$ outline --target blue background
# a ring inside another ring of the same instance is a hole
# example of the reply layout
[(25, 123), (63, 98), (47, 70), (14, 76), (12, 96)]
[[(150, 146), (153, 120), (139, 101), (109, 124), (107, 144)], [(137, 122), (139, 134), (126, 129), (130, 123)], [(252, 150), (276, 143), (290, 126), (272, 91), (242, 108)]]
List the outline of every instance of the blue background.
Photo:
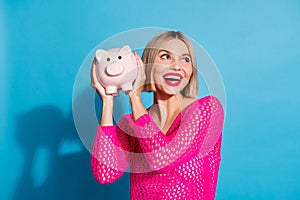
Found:
[(73, 83), (78, 69), (85, 57), (98, 43), (115, 34), (129, 29), (153, 26), (180, 30), (199, 42), (207, 51), (216, 63), (222, 75), (227, 93), (227, 110), (225, 123), (221, 166), (216, 199), (299, 199), (300, 197), (299, 124), (300, 103), (299, 82), (300, 66), (300, 2), (295, 0), (279, 1), (177, 1), (163, 1), (153, 0), (149, 2), (122, 0), (124, 1), (84, 1), (2, 0), (0, 4), (0, 120), (0, 199), (10, 200), (27, 199), (129, 199), (129, 174), (124, 175), (117, 183), (110, 185), (100, 185), (93, 178), (89, 164), (90, 154), (81, 144), (73, 124), (71, 104)]

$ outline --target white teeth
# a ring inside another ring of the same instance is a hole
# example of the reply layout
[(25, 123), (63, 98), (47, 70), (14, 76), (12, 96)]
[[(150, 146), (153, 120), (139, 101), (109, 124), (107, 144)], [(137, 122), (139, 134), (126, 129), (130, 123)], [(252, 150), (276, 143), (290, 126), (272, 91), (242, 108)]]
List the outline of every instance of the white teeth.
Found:
[(174, 80), (175, 81), (179, 81), (180, 79), (180, 77), (176, 76), (169, 75), (164, 77), (166, 79)]

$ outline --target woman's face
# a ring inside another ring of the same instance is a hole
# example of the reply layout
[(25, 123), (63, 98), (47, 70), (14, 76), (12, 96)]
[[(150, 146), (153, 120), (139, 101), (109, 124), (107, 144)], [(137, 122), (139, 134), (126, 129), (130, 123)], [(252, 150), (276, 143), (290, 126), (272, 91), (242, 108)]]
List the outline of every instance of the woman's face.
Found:
[(188, 49), (183, 41), (176, 39), (171, 39), (166, 42), (161, 46), (157, 55), (155, 59), (155, 62), (153, 66), (153, 78), (155, 83), (156, 91), (160, 91), (169, 95), (174, 95), (178, 93), (183, 90), (186, 85), (187, 85), (192, 74), (193, 70), (191, 59)]

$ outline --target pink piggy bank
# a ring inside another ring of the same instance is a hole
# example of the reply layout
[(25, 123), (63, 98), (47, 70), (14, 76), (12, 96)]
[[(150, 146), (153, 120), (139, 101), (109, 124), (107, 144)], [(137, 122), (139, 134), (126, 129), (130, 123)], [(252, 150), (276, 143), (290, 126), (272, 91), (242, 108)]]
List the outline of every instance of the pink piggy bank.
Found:
[(106, 50), (98, 49), (96, 52), (96, 72), (99, 79), (100, 83), (104, 86), (106, 94), (110, 94), (114, 96), (119, 96), (118, 90), (121, 89), (127, 93), (132, 90), (132, 85), (137, 75), (137, 66), (136, 59), (132, 52), (130, 47), (127, 45), (121, 48), (117, 48)]

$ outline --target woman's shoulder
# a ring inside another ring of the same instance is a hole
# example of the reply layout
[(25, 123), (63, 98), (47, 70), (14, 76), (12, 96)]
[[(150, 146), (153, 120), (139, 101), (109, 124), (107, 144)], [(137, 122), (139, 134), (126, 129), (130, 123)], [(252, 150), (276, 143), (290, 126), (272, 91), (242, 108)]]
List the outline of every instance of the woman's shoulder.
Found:
[(210, 95), (203, 97), (198, 99), (199, 102), (204, 103), (220, 104), (221, 104), (219, 99), (217, 97)]
[(222, 107), (221, 103), (218, 98), (214, 96), (209, 95), (197, 99), (195, 98), (191, 98), (187, 99), (186, 104), (186, 110), (193, 109), (201, 109), (202, 106), (209, 108), (218, 107)]

